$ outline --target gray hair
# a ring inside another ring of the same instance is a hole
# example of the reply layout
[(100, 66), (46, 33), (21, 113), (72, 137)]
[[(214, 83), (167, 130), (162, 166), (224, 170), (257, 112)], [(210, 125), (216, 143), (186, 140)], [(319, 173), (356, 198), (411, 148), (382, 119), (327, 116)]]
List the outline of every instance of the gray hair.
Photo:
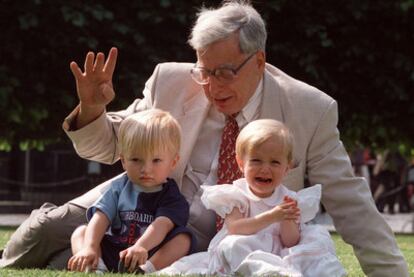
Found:
[(265, 50), (265, 47), (267, 35), (264, 21), (258, 12), (252, 6), (248, 1), (226, 1), (222, 6), (217, 9), (210, 9), (202, 7), (199, 13), (188, 42), (195, 51), (204, 49), (213, 42), (224, 39), (237, 32), (239, 33), (239, 44), (241, 52), (246, 54), (250, 54), (260, 50)]

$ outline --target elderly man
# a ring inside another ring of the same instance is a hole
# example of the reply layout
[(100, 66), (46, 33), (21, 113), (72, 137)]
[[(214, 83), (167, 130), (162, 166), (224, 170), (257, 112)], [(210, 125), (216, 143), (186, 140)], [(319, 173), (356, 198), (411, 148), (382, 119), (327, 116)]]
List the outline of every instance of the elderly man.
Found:
[[(120, 122), (128, 115), (150, 108), (159, 108), (169, 111), (178, 121), (182, 127), (183, 139), (179, 163), (173, 175), (190, 205), (190, 217), (189, 226), (198, 237), (199, 250), (204, 250), (215, 233), (215, 215), (204, 208), (200, 200), (200, 184), (216, 184), (218, 180), (217, 173), (222, 171), (222, 137), (227, 137), (227, 123), (233, 119), (237, 121), (236, 128), (241, 129), (249, 122), (261, 118), (271, 118), (284, 122), (294, 134), (294, 165), (283, 182), (292, 190), (303, 189), (305, 173), (311, 184), (321, 183), (323, 187), (322, 202), (334, 222), (336, 229), (345, 241), (352, 245), (364, 272), (370, 276), (408, 276), (407, 265), (396, 243), (393, 233), (377, 210), (365, 180), (354, 176), (349, 158), (339, 137), (337, 107), (335, 100), (317, 89), (295, 79), (265, 61), (266, 30), (263, 19), (250, 4), (238, 1), (230, 1), (215, 9), (205, 9), (200, 12), (193, 28), (189, 42), (196, 52), (198, 63), (167, 63), (159, 64), (146, 84), (142, 99), (137, 99), (125, 110), (114, 113), (106, 113), (105, 106), (116, 96), (112, 87), (112, 77), (116, 63), (117, 49), (112, 48), (105, 62), (104, 53), (87, 53), (83, 72), (73, 61), (71, 68), (76, 80), (80, 104), (65, 120), (64, 128), (81, 157), (105, 163), (114, 163), (118, 158), (117, 133)], [(54, 254), (68, 247), (71, 232), (77, 225), (85, 223), (84, 214), (87, 207), (93, 203), (106, 187), (105, 183), (60, 207), (45, 207), (34, 213), (17, 231), (5, 249), (2, 264), (23, 267), (46, 265)], [(229, 160), (228, 167), (230, 174), (233, 165)], [(238, 176), (226, 175), (229, 180)]]

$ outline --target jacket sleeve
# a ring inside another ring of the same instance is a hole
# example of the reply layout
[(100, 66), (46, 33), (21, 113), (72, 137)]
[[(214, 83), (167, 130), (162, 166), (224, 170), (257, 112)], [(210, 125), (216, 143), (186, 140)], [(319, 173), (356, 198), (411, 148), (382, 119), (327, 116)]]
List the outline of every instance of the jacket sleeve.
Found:
[(322, 202), (327, 211), (332, 218), (337, 231), (347, 243), (351, 244), (365, 274), (369, 276), (408, 276), (407, 265), (402, 254), (399, 249), (392, 231), (375, 206), (370, 189), (365, 179), (354, 176), (349, 157), (339, 137), (339, 132), (336, 126), (338, 121), (337, 104), (333, 99), (323, 114), (309, 144), (307, 167), (310, 184), (319, 183), (323, 184), (322, 197)]

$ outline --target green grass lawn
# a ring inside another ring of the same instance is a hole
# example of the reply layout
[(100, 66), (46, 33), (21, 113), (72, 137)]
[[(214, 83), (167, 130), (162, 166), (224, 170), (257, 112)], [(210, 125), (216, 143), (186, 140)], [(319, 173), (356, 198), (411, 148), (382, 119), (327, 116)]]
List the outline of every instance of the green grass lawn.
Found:
[[(341, 262), (347, 271), (349, 276), (364, 276), (357, 260), (353, 253), (351, 246), (343, 242), (343, 240), (336, 234), (331, 234), (335, 243), (338, 256)], [(9, 276), (34, 277), (43, 276), (50, 277), (65, 276), (69, 277), (88, 276), (97, 276), (93, 274), (75, 273), (62, 271), (42, 270), (26, 270), (4, 269), (0, 269), (0, 276)], [(414, 235), (397, 235), (397, 242), (407, 261), (410, 271), (410, 275), (414, 276)], [(13, 228), (0, 227), (0, 248), (2, 248), (8, 240), (14, 230)], [(123, 274), (105, 274), (105, 276), (135, 276), (137, 275)]]

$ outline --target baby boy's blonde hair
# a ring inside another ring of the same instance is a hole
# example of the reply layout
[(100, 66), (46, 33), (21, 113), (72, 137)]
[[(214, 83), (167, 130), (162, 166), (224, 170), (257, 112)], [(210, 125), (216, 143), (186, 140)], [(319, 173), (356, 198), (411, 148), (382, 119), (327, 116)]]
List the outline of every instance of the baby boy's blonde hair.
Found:
[(157, 109), (150, 109), (148, 110), (136, 113), (124, 119), (120, 126), (118, 134), (118, 142), (121, 155), (128, 157), (136, 155), (145, 158), (154, 155), (155, 152), (160, 151), (167, 151), (174, 155), (179, 154), (181, 135), (181, 129), (177, 121), (167, 112)]
[(245, 156), (251, 153), (254, 149), (270, 139), (274, 139), (279, 146), (284, 150), (289, 164), (292, 160), (293, 144), (293, 137), (290, 131), (283, 123), (276, 120), (270, 119), (260, 119), (251, 122), (242, 129), (236, 141), (236, 154), (240, 159), (244, 159)]

